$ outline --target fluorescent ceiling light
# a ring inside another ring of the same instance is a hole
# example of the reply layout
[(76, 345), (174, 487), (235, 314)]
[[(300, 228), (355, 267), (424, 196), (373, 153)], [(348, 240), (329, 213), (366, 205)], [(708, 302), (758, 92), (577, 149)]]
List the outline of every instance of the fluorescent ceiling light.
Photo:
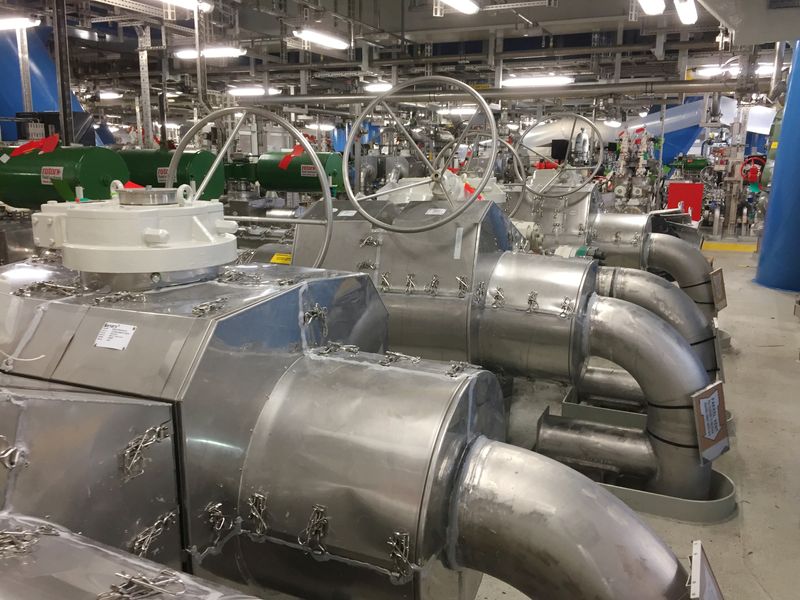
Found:
[(275, 95), (279, 95), (282, 93), (281, 89), (272, 87), (269, 87), (267, 91), (268, 95), (272, 96)]
[(317, 124), (315, 123), (308, 123), (305, 127), (312, 130), (317, 130), (321, 132), (329, 132), (335, 129), (334, 125), (330, 124), (322, 123)]
[(516, 131), (519, 130), (519, 126), (518, 124), (510, 123), (508, 125), (507, 123), (507, 128), (512, 131)]
[(350, 44), (342, 38), (316, 30), (304, 28), (300, 30), (294, 30), (293, 35), (298, 38), (310, 43), (333, 49), (343, 50), (349, 48)]
[[(169, 129), (179, 129), (180, 127), (179, 125), (175, 123), (167, 122), (166, 124), (165, 122), (165, 127)], [(161, 126), (159, 122), (155, 122), (153, 123), (156, 128), (160, 128)]]
[(23, 29), (40, 25), (41, 21), (40, 19), (33, 19), (25, 17), (12, 17), (10, 18), (4, 18), (0, 19), (0, 30), (4, 30)]
[(102, 100), (113, 100), (122, 98), (123, 94), (118, 92), (110, 91), (100, 91), (98, 97)]
[(607, 119), (603, 121), (606, 125), (613, 128), (619, 127), (623, 124), (619, 121), (614, 119)]
[(388, 82), (384, 82), (374, 82), (366, 85), (364, 89), (368, 92), (375, 93), (381, 93), (386, 92), (392, 89), (392, 84)]
[(120, 127), (111, 125), (112, 126), (108, 126), (108, 129), (111, 133), (115, 133), (119, 131), (119, 128)]
[(313, 120), (315, 117), (313, 115), (305, 114), (297, 114), (296, 117), (297, 120)]
[(159, 0), (163, 3), (193, 11), (196, 6), (199, 11), (207, 13), (213, 11), (213, 5), (211, 2), (190, 0)]
[(227, 93), (232, 96), (239, 97), (251, 97), (262, 96), (267, 93), (263, 87), (259, 86), (248, 86), (246, 87), (236, 87), (229, 89)]
[(695, 74), (699, 77), (713, 77), (718, 76), (724, 73), (725, 69), (719, 66), (710, 65), (699, 68), (695, 70)]
[(96, 123), (92, 125), (93, 129), (97, 130), (98, 128), (99, 130), (100, 125)]
[(181, 92), (175, 91), (169, 91), (166, 93), (166, 97), (169, 98), (176, 98), (180, 96), (181, 96)]
[(462, 107), (439, 109), (437, 112), (441, 115), (471, 116), (477, 112), (477, 107), (471, 106), (462, 106)]
[(643, 110), (638, 113), (639, 115), (639, 117), (644, 118), (648, 116), (649, 115), (649, 111), (647, 110)]
[(698, 13), (694, 0), (674, 0), (674, 5), (681, 23), (685, 25), (691, 25), (696, 23), (698, 19)]
[(105, 115), (106, 119), (120, 119), (121, 117), (120, 115), (106, 114)]
[[(235, 58), (246, 54), (246, 51), (240, 48), (231, 46), (215, 46), (206, 48), (201, 51), (202, 56), (206, 58)], [(177, 51), (173, 54), (177, 58), (186, 60), (197, 59), (197, 49), (186, 48)]]
[(501, 84), (504, 87), (531, 87), (554, 86), (562, 86), (571, 84), (575, 81), (574, 77), (560, 75), (548, 75), (546, 76), (516, 77), (517, 78), (503, 80)]
[(648, 15), (660, 15), (664, 13), (665, 9), (665, 0), (637, 0), (644, 13)]
[(441, 0), (442, 3), (464, 14), (474, 14), (480, 11), (479, 6), (472, 0)]

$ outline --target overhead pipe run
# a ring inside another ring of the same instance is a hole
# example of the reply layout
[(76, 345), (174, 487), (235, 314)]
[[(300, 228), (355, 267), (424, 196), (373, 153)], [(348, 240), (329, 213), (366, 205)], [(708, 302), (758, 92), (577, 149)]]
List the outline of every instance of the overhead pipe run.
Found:
[[(527, 100), (558, 97), (590, 97), (614, 95), (662, 96), (668, 94), (734, 93), (738, 90), (736, 81), (711, 81), (681, 80), (679, 81), (662, 81), (573, 84), (566, 86), (527, 88), (494, 88), (481, 91), (481, 95), (488, 100)], [(264, 105), (301, 104), (362, 104), (376, 98), (379, 94), (333, 94), (331, 95), (317, 95), (271, 96), (263, 99)], [(467, 100), (474, 100), (470, 94), (459, 92), (441, 92), (432, 90), (423, 92), (405, 92), (393, 96), (393, 100), (411, 102), (451, 102)], [(758, 78), (752, 91), (765, 92), (769, 90), (770, 78)]]

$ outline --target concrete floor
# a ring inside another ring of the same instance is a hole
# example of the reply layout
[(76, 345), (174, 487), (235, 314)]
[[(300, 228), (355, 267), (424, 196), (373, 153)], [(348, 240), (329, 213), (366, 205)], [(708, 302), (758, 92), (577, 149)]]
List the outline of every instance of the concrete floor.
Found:
[[(793, 314), (794, 295), (766, 289), (753, 283), (757, 261), (750, 253), (720, 252), (713, 255), (716, 265), (723, 266), (729, 305), (720, 315), (720, 327), (732, 335), (732, 348), (725, 353), (726, 401), (735, 421), (731, 450), (715, 463), (715, 467), (733, 479), (738, 487), (738, 513), (722, 524), (700, 526), (644, 515), (645, 520), (664, 538), (681, 558), (689, 554), (692, 540), (701, 539), (727, 600), (797, 600), (800, 596), (800, 452), (800, 322)], [(531, 414), (538, 413), (548, 401), (540, 398), (554, 395), (542, 390), (538, 400), (515, 398), (512, 434), (522, 437)], [(478, 595), (481, 600), (523, 600), (527, 597), (502, 583), (486, 577)]]

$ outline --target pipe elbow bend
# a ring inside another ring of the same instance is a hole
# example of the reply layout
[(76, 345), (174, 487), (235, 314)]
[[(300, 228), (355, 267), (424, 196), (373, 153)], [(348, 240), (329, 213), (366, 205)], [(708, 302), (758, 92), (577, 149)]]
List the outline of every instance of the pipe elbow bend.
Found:
[(599, 600), (681, 600), (688, 598), (685, 569), (664, 542), (621, 501), (581, 474), (539, 454), (499, 442), (478, 438), (468, 453), (457, 483), (451, 526), (455, 539), (453, 560), (457, 566), (478, 570), (503, 580), (535, 600), (574, 600), (581, 597)]

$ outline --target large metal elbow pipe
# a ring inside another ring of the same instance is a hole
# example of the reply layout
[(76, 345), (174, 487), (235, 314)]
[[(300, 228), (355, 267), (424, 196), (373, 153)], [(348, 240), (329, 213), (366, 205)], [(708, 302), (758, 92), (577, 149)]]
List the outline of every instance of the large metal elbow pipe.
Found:
[(451, 518), (451, 532), (454, 542), (451, 560), (455, 568), (469, 568), (489, 574), (511, 585), (535, 600), (575, 600), (579, 598), (598, 600), (682, 600), (688, 598), (685, 570), (670, 549), (622, 502), (579, 473), (539, 454), (480, 437), (472, 446), (459, 475)]
[(598, 269), (596, 290), (599, 295), (623, 300), (642, 307), (655, 314), (675, 328), (690, 345), (711, 377), (715, 377), (720, 367), (718, 363), (715, 344), (716, 332), (713, 322), (686, 293), (676, 286), (652, 273), (635, 269), (611, 267), (602, 267)]
[(677, 282), (680, 287), (697, 305), (703, 312), (709, 320), (716, 316), (717, 312), (715, 305), (711, 279), (711, 266), (699, 249), (680, 238), (665, 234), (652, 233), (647, 237), (646, 246), (643, 253), (645, 267), (657, 269), (666, 272)]
[(657, 474), (647, 485), (651, 491), (691, 499), (707, 499), (710, 491), (711, 464), (700, 465), (697, 434), (694, 417), (692, 395), (708, 386), (710, 379), (704, 367), (689, 345), (673, 327), (646, 309), (618, 299), (598, 297), (589, 306), (587, 334), (589, 354), (610, 360), (630, 373), (641, 387), (647, 400), (647, 428), (659, 465)]

